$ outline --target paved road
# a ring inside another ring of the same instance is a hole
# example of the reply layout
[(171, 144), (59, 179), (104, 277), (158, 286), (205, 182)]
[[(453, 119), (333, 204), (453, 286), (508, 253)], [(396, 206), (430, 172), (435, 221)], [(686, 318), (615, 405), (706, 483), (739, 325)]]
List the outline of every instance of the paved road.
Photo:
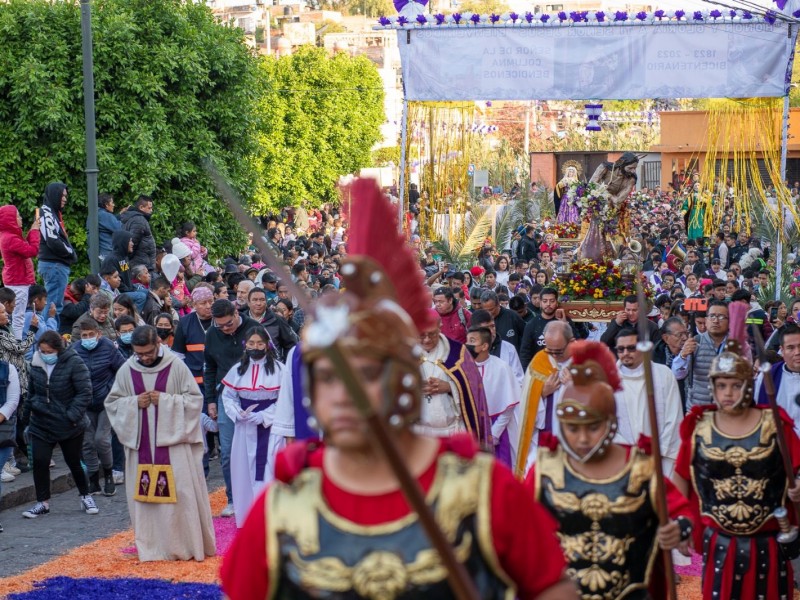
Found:
[[(100, 512), (96, 515), (87, 515), (81, 510), (78, 492), (75, 488), (53, 496), (50, 503), (51, 514), (35, 519), (25, 519), (21, 515), (31, 504), (16, 507), (0, 512), (0, 520), (5, 530), (0, 536), (0, 577), (11, 576), (48, 561), (76, 547), (130, 528), (130, 520), (123, 486), (118, 486), (116, 495), (112, 497), (94, 496)], [(223, 486), (219, 460), (211, 461), (208, 485), (211, 491)], [(21, 483), (32, 477), (29, 472), (18, 477)]]

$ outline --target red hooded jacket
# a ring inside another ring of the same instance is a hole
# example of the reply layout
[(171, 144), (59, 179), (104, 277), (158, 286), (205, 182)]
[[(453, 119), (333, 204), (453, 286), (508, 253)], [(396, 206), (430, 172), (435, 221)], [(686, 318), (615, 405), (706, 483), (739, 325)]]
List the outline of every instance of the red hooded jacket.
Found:
[(38, 255), (40, 240), (40, 231), (31, 229), (26, 239), (17, 221), (18, 209), (12, 205), (0, 206), (0, 252), (3, 262), (2, 278), (5, 285), (25, 286), (35, 284), (35, 274), (32, 258)]

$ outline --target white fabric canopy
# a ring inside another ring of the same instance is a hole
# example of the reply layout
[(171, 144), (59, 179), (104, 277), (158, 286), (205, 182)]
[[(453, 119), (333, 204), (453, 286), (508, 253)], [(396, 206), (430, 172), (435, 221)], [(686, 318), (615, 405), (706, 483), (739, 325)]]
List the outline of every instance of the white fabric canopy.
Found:
[(787, 93), (786, 77), (798, 28), (783, 21), (685, 23), (681, 22), (628, 22), (622, 23), (555, 25), (438, 26), (433, 24), (397, 29), (406, 100), (416, 101), (618, 99), (736, 97), (780, 97)]

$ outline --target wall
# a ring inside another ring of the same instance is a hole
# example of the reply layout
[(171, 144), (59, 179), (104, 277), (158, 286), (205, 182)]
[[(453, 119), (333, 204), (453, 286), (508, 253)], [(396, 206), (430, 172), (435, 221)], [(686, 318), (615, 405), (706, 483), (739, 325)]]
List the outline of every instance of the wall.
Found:
[(556, 177), (557, 163), (555, 154), (551, 153), (543, 153), (535, 152), (530, 155), (531, 164), (530, 175), (531, 182), (543, 181), (548, 188), (552, 188), (557, 180)]

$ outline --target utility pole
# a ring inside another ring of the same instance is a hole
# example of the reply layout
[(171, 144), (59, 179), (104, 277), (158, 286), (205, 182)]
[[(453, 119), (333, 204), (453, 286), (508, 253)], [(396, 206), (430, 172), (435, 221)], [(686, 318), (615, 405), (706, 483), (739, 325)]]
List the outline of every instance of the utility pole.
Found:
[(82, 36), (84, 108), (85, 118), (86, 173), (87, 187), (88, 229), (88, 251), (92, 273), (97, 273), (99, 269), (98, 197), (98, 174), (96, 150), (96, 137), (94, 91), (91, 15), (91, 0), (81, 0), (81, 28)]
[(526, 155), (526, 160), (530, 160), (529, 158), (530, 150), (529, 152), (530, 144), (530, 122), (531, 118), (532, 102), (528, 102), (528, 105), (526, 109), (525, 124), (524, 152), (525, 157)]

